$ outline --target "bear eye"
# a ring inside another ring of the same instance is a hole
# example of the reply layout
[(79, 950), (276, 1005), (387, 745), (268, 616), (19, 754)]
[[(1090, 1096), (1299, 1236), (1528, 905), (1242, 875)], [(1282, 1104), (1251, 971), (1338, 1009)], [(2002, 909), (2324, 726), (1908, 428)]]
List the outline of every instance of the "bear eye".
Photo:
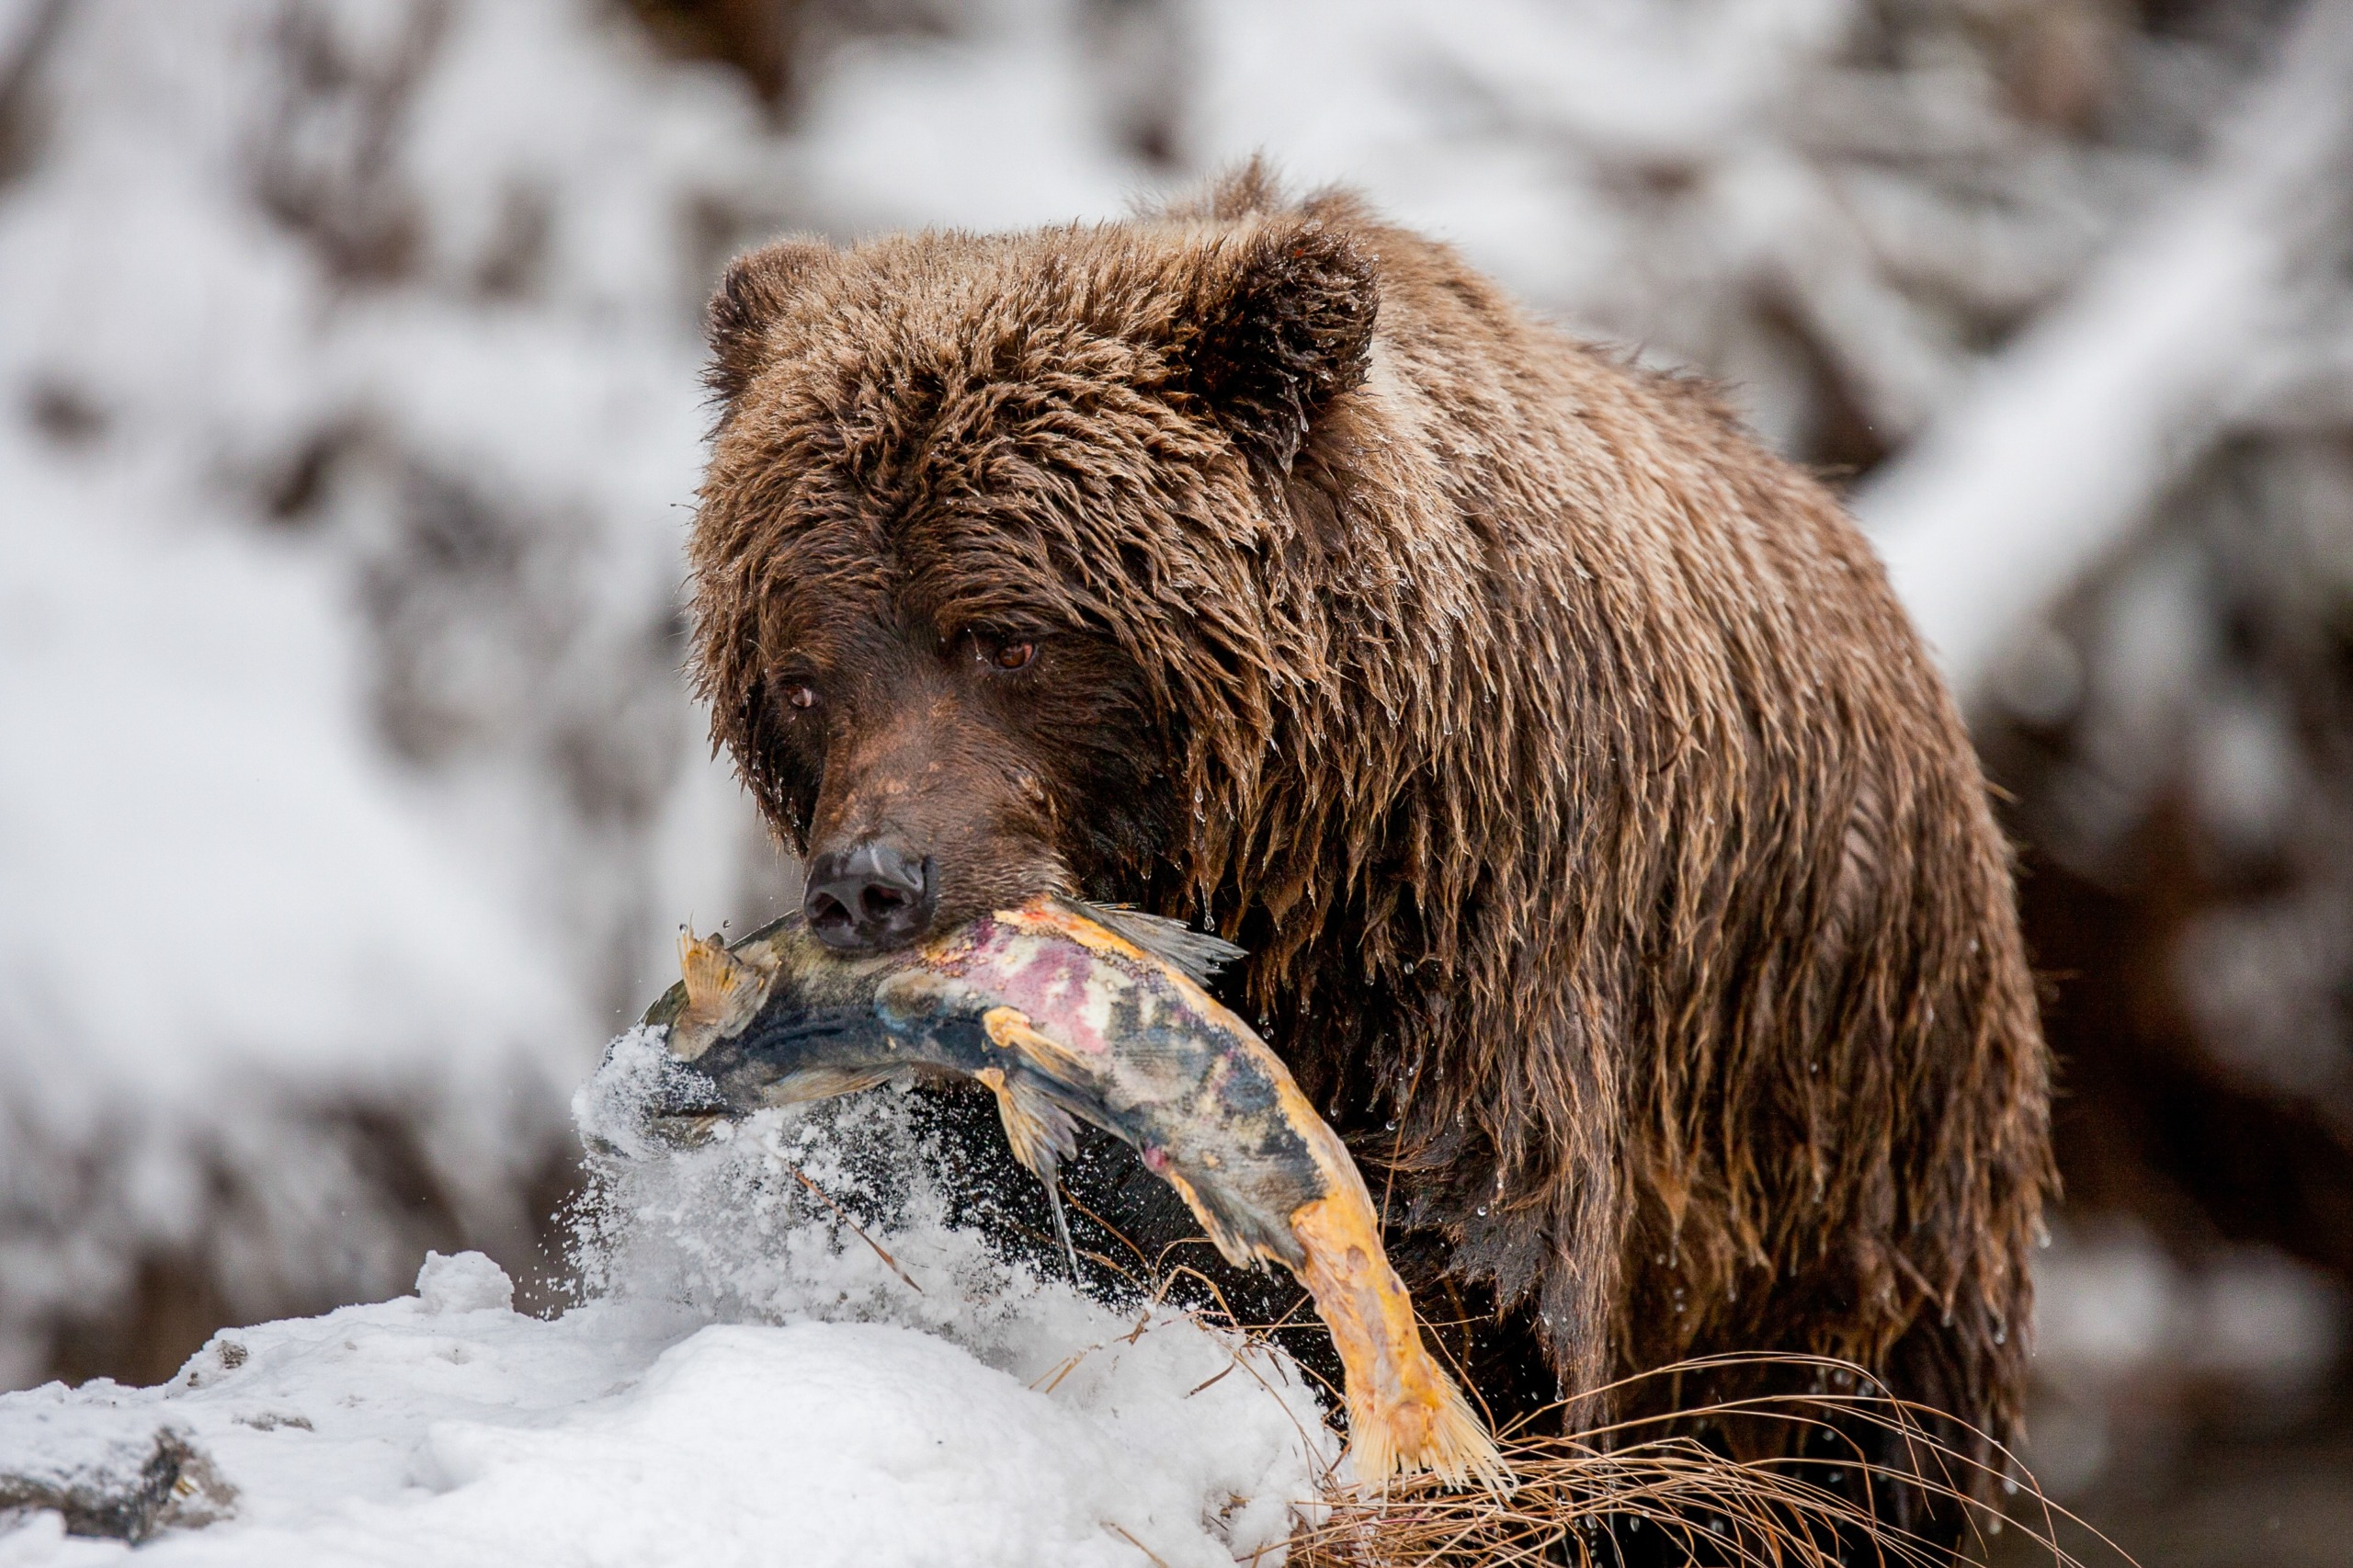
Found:
[(817, 704), (818, 697), (813, 687), (803, 684), (797, 684), (786, 687), (785, 699), (789, 706), (795, 710), (805, 710), (812, 709)]
[(977, 653), (982, 662), (993, 671), (1006, 673), (1019, 671), (1034, 662), (1038, 646), (1034, 640), (1017, 637), (997, 637), (982, 634), (975, 637)]

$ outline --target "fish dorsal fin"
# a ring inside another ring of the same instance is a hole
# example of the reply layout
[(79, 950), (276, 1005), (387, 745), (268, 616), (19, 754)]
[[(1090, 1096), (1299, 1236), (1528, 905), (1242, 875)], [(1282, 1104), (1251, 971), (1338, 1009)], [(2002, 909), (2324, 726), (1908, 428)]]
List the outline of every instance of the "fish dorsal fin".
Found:
[(1212, 934), (1194, 930), (1183, 922), (1125, 906), (1088, 905), (1089, 912), (1104, 925), (1154, 957), (1180, 971), (1197, 983), (1208, 988), (1219, 970), (1246, 956), (1246, 950)]

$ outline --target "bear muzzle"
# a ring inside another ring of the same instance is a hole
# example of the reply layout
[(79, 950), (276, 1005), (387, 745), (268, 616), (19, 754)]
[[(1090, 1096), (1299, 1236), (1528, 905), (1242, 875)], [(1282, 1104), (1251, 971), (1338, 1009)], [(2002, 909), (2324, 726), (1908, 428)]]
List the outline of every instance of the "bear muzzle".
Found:
[(816, 855), (808, 862), (802, 908), (810, 931), (828, 947), (844, 952), (889, 950), (915, 940), (928, 931), (938, 904), (934, 859), (919, 854), (893, 835), (862, 839), (845, 847)]

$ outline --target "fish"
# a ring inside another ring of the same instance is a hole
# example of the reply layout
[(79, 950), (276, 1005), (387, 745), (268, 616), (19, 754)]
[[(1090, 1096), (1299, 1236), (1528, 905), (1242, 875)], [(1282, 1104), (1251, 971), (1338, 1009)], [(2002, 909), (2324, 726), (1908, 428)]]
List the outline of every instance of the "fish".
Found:
[(644, 1013), (643, 1026), (663, 1030), (669, 1065), (648, 1126), (667, 1142), (696, 1142), (726, 1119), (858, 1091), (912, 1072), (961, 1075), (991, 1089), (1013, 1154), (1055, 1193), (1058, 1167), (1076, 1152), (1080, 1120), (1120, 1137), (1182, 1199), (1219, 1252), (1236, 1267), (1284, 1266), (1307, 1290), (1343, 1363), (1343, 1406), (1360, 1482), (1426, 1471), (1449, 1483), (1507, 1491), (1511, 1477), (1486, 1424), (1425, 1345), (1408, 1291), (1385, 1256), (1376, 1208), (1356, 1163), (1273, 1051), (1205, 988), (1214, 968), (1241, 951), (1174, 921), (1048, 894), (894, 952), (842, 954), (815, 940), (795, 915), (731, 944), (681, 931), (681, 979)]

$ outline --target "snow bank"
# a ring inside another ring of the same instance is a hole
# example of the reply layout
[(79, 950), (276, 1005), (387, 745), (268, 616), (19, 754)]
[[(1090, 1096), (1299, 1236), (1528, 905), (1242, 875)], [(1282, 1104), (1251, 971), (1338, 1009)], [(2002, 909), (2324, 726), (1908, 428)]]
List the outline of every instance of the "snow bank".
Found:
[[(56, 1385), (0, 1398), (0, 1466), (25, 1453), (74, 1452), (74, 1436), (97, 1427), (117, 1449), (144, 1449), (165, 1429), (210, 1461), (231, 1517), (200, 1530), (165, 1530), (139, 1555), (153, 1564), (534, 1563), (1111, 1563), (1230, 1564), (1283, 1539), (1290, 1500), (1314, 1494), (1298, 1424), (1315, 1418), (1294, 1387), (1267, 1390), (1268, 1363), (1231, 1377), (1237, 1347), (1178, 1317), (1123, 1322), (1097, 1309), (1092, 1339), (1066, 1346), (1046, 1335), (990, 1362), (915, 1329), (885, 1324), (699, 1324), (676, 1312), (600, 1302), (543, 1323), (491, 1301), (438, 1297), (429, 1263), (416, 1297), (223, 1333), (161, 1389)], [(126, 1544), (65, 1536), (62, 1516), (49, 1511), (0, 1536), (0, 1564), (80, 1563), (125, 1559)], [(505, 1285), (494, 1264), (473, 1254), (438, 1262)]]
[(481, 1255), (429, 1258), (412, 1298), (221, 1333), (168, 1385), (136, 1391), (100, 1381), (0, 1396), (0, 1498), (27, 1508), (0, 1540), (0, 1565), (114, 1562), (128, 1546), (66, 1534), (67, 1514), (137, 1511), (159, 1532), (140, 1556), (157, 1564), (517, 1563), (1229, 1564), (1277, 1548), (1337, 1456), (1312, 1391), (1279, 1355), (1148, 1304), (1116, 1311), (995, 1256), (974, 1235), (946, 1225), (900, 1105), (884, 1093), (799, 1119), (764, 1114), (708, 1150), (615, 1165), (589, 1218), (585, 1263), (608, 1294), (548, 1322), (515, 1313), (506, 1276)]

